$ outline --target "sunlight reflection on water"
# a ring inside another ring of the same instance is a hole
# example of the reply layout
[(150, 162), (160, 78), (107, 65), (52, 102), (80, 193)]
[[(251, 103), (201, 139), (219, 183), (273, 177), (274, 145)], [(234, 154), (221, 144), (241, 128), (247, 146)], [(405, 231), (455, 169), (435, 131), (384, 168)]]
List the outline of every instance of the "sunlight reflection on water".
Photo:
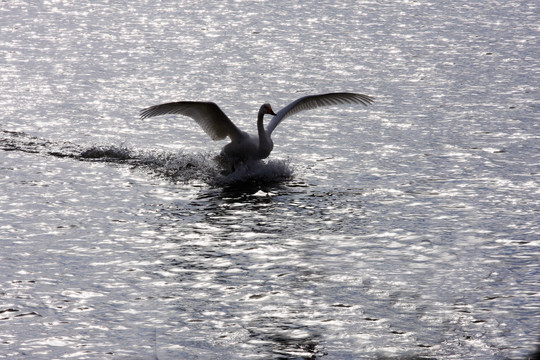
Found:
[[(538, 11), (532, 2), (496, 3), (343, 2), (268, 3), (241, 1), (218, 4), (149, 3), (133, 2), (128, 4), (12, 1), (3, 3), (0, 44), (5, 60), (0, 72), (3, 115), (0, 132), (0, 239), (3, 250), (0, 265), (0, 358), (216, 358), (471, 358), (524, 358), (538, 338), (539, 281), (538, 262), (538, 131), (536, 94), (538, 61), (534, 32)], [(242, 129), (254, 131), (257, 106), (269, 100), (276, 109), (301, 96), (325, 91), (358, 91), (375, 96), (377, 103), (369, 108), (330, 108), (291, 117), (274, 132), (275, 151), (266, 163), (231, 176), (223, 175), (213, 159), (222, 143), (212, 143), (191, 120), (173, 116), (151, 121), (137, 120), (138, 109), (160, 102), (182, 100), (215, 100)]]

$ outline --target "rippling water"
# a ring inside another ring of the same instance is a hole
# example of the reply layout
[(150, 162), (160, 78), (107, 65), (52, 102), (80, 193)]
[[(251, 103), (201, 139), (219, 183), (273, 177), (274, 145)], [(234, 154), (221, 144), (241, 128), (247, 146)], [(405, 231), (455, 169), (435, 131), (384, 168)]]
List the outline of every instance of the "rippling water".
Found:
[[(532, 1), (436, 2), (393, 1), (299, 2), (127, 2), (123, 3), (51, 1), (40, 2), (8, 1), (1, 5), (0, 134), (0, 358), (154, 359), (280, 358), (367, 359), (429, 358), (446, 359), (521, 359), (533, 351), (540, 336), (539, 202), (540, 197), (538, 4)], [(302, 95), (329, 91), (356, 91), (376, 97), (376, 103), (368, 108), (353, 106), (323, 108), (289, 117), (274, 133), (275, 149), (268, 161), (224, 175), (214, 159), (223, 143), (212, 143), (190, 118), (168, 116), (140, 122), (138, 109), (158, 103), (179, 100), (215, 100), (243, 130), (254, 131), (257, 106), (269, 100), (277, 110)]]

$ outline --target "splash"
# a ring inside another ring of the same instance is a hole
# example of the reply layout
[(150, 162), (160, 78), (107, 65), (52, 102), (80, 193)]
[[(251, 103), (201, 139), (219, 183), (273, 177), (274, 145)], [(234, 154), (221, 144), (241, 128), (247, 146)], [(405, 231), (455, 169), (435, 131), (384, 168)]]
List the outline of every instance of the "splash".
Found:
[(139, 165), (149, 169), (154, 173), (167, 178), (172, 181), (188, 183), (193, 182), (203, 182), (212, 187), (243, 190), (253, 189), (254, 191), (276, 185), (292, 178), (293, 172), (287, 161), (279, 160), (259, 161), (242, 164), (231, 171), (224, 167), (219, 157), (209, 153), (188, 154), (180, 152), (174, 153), (152, 152), (146, 152), (134, 157)]
[(86, 148), (69, 142), (57, 142), (32, 136), (22, 132), (12, 132), (3, 130), (0, 134), (0, 150), (9, 151), (19, 151), (29, 153), (36, 153), (55, 157), (70, 158), (82, 161), (105, 162), (130, 165), (134, 168), (142, 169), (175, 182), (192, 183), (203, 183), (209, 186), (246, 191), (264, 189), (278, 185), (292, 178), (294, 173), (287, 161), (281, 160), (257, 161), (244, 164), (236, 167), (233, 171), (227, 170), (219, 156), (208, 153), (191, 154), (179, 152), (143, 151), (135, 150), (123, 145), (94, 145)]
[(182, 182), (186, 183), (193, 182), (203, 182), (209, 184), (214, 177), (218, 175), (219, 170), (212, 160), (210, 155), (206, 154), (188, 154), (180, 152), (173, 153), (171, 152), (147, 151), (136, 156), (137, 165), (145, 168), (157, 175), (168, 179), (175, 182)]
[(106, 147), (102, 146), (93, 146), (82, 151), (81, 151), (80, 155), (81, 159), (85, 159), (92, 160), (90, 159), (103, 160), (107, 160), (112, 161), (116, 160), (121, 161), (126, 161), (132, 159), (134, 156), (132, 151), (125, 147), (121, 146), (110, 146)]
[(181, 152), (165, 152), (153, 151), (137, 152), (124, 147), (111, 146), (107, 147), (99, 146), (84, 150), (81, 154), (81, 159), (128, 163), (135, 168), (143, 168), (150, 171), (158, 176), (164, 177), (175, 182), (192, 183), (198, 183), (202, 182), (212, 187), (243, 190), (258, 190), (274, 186), (292, 178), (293, 172), (287, 161), (280, 160), (258, 161), (246, 163), (236, 167), (233, 171), (228, 170), (219, 157), (209, 153), (203, 153), (189, 154)]
[(267, 187), (274, 186), (289, 180), (293, 177), (293, 171), (288, 162), (283, 160), (270, 160), (266, 161), (259, 161), (243, 164), (235, 169), (235, 171), (228, 173), (221, 173), (213, 179), (210, 185), (221, 187), (234, 188), (252, 188), (263, 189)]
[(81, 152), (81, 159), (88, 160), (126, 163), (136, 167), (144, 168), (159, 176), (165, 177), (172, 181), (188, 183), (193, 182), (203, 182), (213, 187), (240, 188), (263, 187), (276, 184), (292, 178), (293, 172), (287, 161), (280, 160), (256, 161), (243, 164), (236, 166), (233, 171), (229, 170), (220, 157), (209, 153), (201, 153), (191, 154), (180, 152), (168, 152), (150, 151), (138, 152), (122, 146), (93, 146)]

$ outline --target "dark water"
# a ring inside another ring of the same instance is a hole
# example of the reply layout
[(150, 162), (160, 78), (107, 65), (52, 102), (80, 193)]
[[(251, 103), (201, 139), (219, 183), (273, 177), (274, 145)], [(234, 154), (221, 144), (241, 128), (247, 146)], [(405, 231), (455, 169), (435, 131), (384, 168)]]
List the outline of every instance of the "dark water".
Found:
[[(539, 210), (540, 198), (538, 5), (534, 2), (428, 3), (401, 1), (273, 3), (242, 1), (219, 3), (91, 3), (9, 1), (1, 7), (0, 172), (0, 358), (161, 359), (279, 358), (368, 359), (428, 358), (443, 359), (522, 359), (532, 352), (540, 336)], [(305, 94), (344, 90), (374, 95), (376, 103), (369, 108), (350, 106), (320, 109), (288, 118), (274, 133), (275, 150), (267, 162), (225, 175), (213, 160), (223, 143), (212, 143), (191, 119), (172, 116), (138, 121), (138, 109), (160, 102), (179, 100), (215, 100), (241, 128), (253, 132), (258, 105), (269, 100), (276, 110)]]

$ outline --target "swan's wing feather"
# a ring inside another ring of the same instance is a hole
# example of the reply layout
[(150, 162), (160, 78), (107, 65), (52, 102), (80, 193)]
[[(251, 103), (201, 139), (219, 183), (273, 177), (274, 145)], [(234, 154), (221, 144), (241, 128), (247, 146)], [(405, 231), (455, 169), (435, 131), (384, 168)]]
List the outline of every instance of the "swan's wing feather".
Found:
[(357, 104), (368, 105), (374, 102), (374, 98), (366, 95), (354, 93), (341, 92), (339, 93), (330, 93), (305, 96), (294, 101), (279, 111), (271, 120), (266, 129), (267, 133), (272, 133), (279, 123), (286, 118), (299, 112), (325, 106), (344, 104)]
[(218, 105), (212, 102), (201, 102), (184, 101), (180, 102), (174, 102), (151, 106), (140, 111), (140, 118), (144, 119), (155, 116), (166, 114), (179, 114), (190, 117), (195, 120), (206, 133), (214, 140), (220, 140), (228, 136), (233, 140), (241, 138), (241, 132), (220, 108)]

